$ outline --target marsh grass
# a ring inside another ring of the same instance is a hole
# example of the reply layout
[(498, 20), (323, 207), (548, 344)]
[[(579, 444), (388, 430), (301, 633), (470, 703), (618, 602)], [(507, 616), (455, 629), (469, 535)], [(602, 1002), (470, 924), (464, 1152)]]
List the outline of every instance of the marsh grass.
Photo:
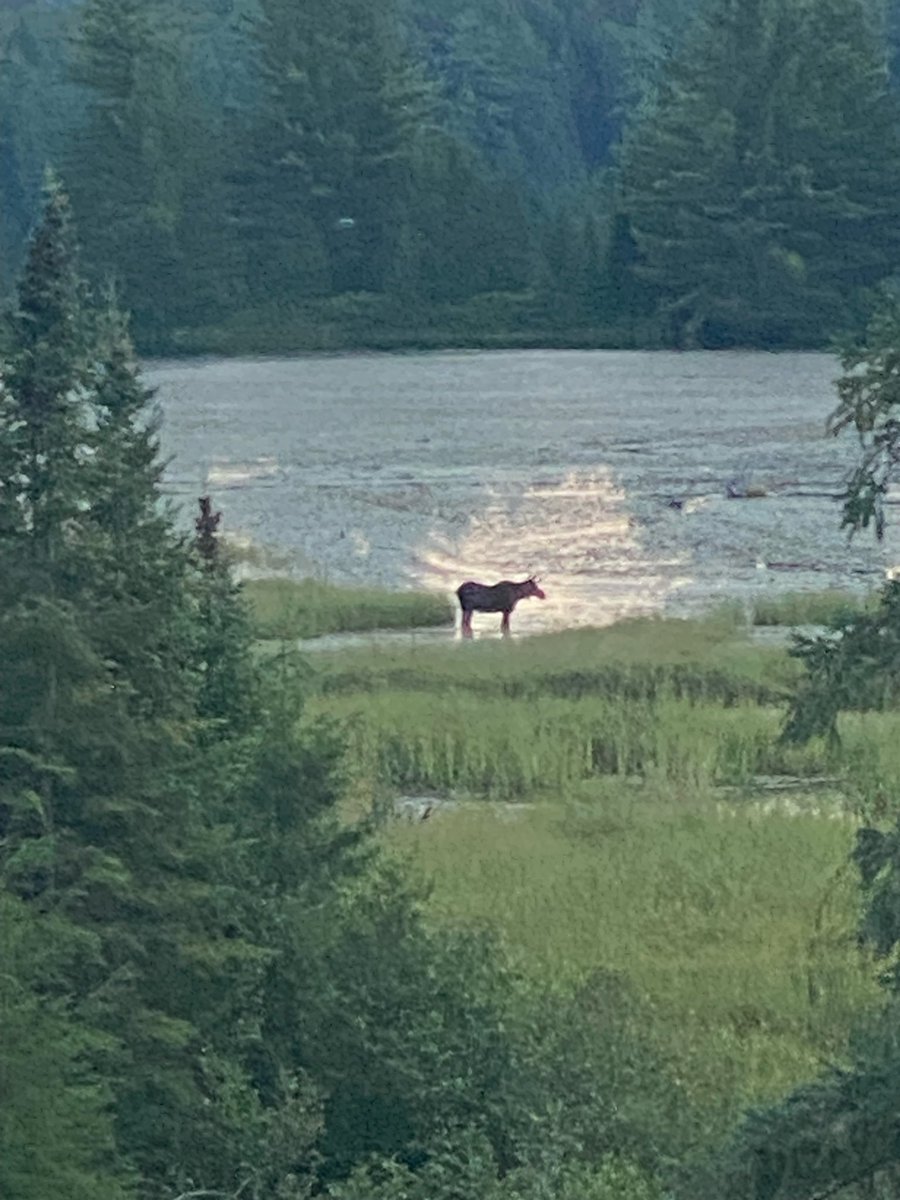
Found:
[[(307, 708), (344, 719), (359, 797), (395, 797), (404, 791), (456, 797), (457, 808), (438, 806), (427, 822), (387, 821), (379, 835), (410, 872), (431, 882), (424, 913), (436, 923), (495, 927), (533, 985), (542, 989), (589, 987), (606, 972), (626, 981), (703, 1123), (695, 1144), (712, 1145), (727, 1135), (749, 1106), (771, 1102), (845, 1056), (849, 1029), (880, 1000), (873, 967), (856, 946), (859, 894), (848, 860), (855, 829), (848, 793), (862, 812), (875, 812), (886, 796), (900, 793), (900, 714), (844, 714), (839, 742), (788, 746), (779, 741), (788, 697), (801, 668), (782, 648), (751, 645), (742, 613), (730, 608), (702, 621), (645, 620), (520, 640), (361, 648), (316, 655)], [(794, 791), (763, 793), (760, 776), (791, 776)], [(812, 779), (831, 779), (831, 792), (812, 791)]]
[(394, 824), (384, 834), (391, 848), (433, 883), (427, 910), (434, 921), (495, 926), (528, 973), (548, 987), (587, 978), (597, 970), (614, 971), (627, 978), (655, 1013), (690, 1094), (708, 1111), (710, 1124), (724, 1128), (745, 1106), (777, 1097), (830, 1061), (841, 1060), (850, 1024), (879, 1000), (873, 969), (857, 948), (858, 890), (846, 863), (853, 836), (853, 824), (814, 815), (763, 814), (748, 807), (716, 805), (620, 785), (594, 784), (574, 790), (574, 803), (537, 806), (505, 821), (477, 807), (439, 813), (426, 823)]
[(509, 799), (535, 794), (564, 795), (574, 786), (597, 776), (638, 777), (647, 782), (706, 790), (719, 785), (748, 785), (757, 774), (822, 775), (830, 766), (829, 752), (820, 742), (797, 748), (778, 744), (781, 712), (748, 704), (726, 707), (665, 696), (653, 702), (616, 700), (608, 697), (522, 699), (476, 696), (457, 688), (443, 693), (383, 691), (376, 694), (327, 696), (315, 703), (314, 710), (347, 720), (351, 753), (358, 768), (385, 787), (480, 795)]
[(877, 605), (877, 594), (862, 595), (858, 592), (836, 589), (827, 589), (819, 591), (787, 593), (769, 597), (761, 596), (754, 599), (751, 609), (751, 624), (759, 626), (771, 626), (828, 625), (853, 618), (867, 612), (871, 612)]
[(345, 587), (313, 579), (295, 580), (284, 578), (248, 580), (244, 585), (244, 593), (249, 603), (254, 631), (257, 638), (290, 640), (343, 632), (430, 627), (453, 625), (454, 613), (449, 600), (432, 592), (418, 591), (394, 591), (372, 588)]
[(732, 619), (706, 621), (642, 620), (622, 623), (606, 629), (573, 631), (509, 642), (489, 641), (438, 646), (371, 648), (322, 655), (316, 662), (318, 694), (312, 703), (315, 710), (348, 720), (351, 751), (358, 770), (386, 789), (416, 788), (508, 798), (539, 794), (560, 796), (583, 781), (600, 776), (635, 777), (703, 789), (721, 785), (742, 785), (761, 773), (822, 774), (828, 755), (820, 744), (801, 748), (780, 746), (781, 707), (798, 666), (780, 649), (757, 649), (737, 636)]
[(759, 776), (833, 777), (862, 812), (884, 816), (900, 791), (900, 713), (844, 714), (839, 723), (840, 741), (831, 746), (818, 738), (798, 747), (780, 741), (789, 694), (801, 668), (781, 647), (756, 647), (737, 632), (731, 618), (704, 621), (648, 620), (625, 622), (605, 629), (576, 631), (508, 641), (370, 647), (318, 654), (313, 665), (311, 709), (347, 721), (350, 755), (358, 776), (388, 792), (412, 789), (504, 799), (564, 795), (587, 780), (609, 777), (703, 792), (722, 787), (751, 789)]
[(781, 648), (755, 647), (739, 634), (729, 615), (704, 621), (645, 619), (623, 622), (601, 629), (573, 630), (505, 642), (495, 639), (438, 646), (374, 647), (330, 653), (318, 659), (322, 691), (366, 693), (388, 689), (441, 693), (449, 689), (462, 689), (472, 694), (530, 698), (604, 696), (612, 700), (651, 700), (666, 695), (725, 704), (781, 702), (801, 670)]

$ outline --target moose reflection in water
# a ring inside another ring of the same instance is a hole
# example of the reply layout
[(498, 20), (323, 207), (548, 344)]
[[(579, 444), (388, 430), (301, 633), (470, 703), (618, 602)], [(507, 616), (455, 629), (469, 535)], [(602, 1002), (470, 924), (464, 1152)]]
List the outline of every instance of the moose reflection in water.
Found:
[(537, 579), (533, 576), (521, 582), (503, 581), (490, 585), (472, 581), (465, 582), (456, 591), (462, 610), (462, 636), (472, 638), (471, 620), (473, 612), (502, 612), (501, 631), (504, 636), (510, 633), (510, 615), (519, 600), (535, 596), (540, 599), (545, 599), (545, 593), (538, 585)]

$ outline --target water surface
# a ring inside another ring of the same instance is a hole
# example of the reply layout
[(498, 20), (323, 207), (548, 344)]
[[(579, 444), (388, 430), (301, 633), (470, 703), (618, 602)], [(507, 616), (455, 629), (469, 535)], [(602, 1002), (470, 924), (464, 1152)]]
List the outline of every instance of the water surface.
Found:
[[(296, 571), (343, 582), (431, 588), (450, 593), (464, 580), (540, 575), (549, 599), (521, 604), (513, 620), (520, 631), (605, 622), (624, 615), (661, 611), (686, 614), (722, 598), (835, 586), (870, 587), (898, 557), (894, 532), (882, 548), (863, 535), (848, 546), (834, 499), (854, 458), (854, 439), (824, 437), (825, 420), (835, 401), (836, 359), (822, 354), (514, 351), (157, 362), (147, 370), (163, 408), (169, 489), (188, 506), (209, 490), (230, 533), (285, 553)], [(764, 489), (760, 499), (726, 499), (727, 482)], [(476, 629), (492, 629), (498, 618), (476, 616)]]

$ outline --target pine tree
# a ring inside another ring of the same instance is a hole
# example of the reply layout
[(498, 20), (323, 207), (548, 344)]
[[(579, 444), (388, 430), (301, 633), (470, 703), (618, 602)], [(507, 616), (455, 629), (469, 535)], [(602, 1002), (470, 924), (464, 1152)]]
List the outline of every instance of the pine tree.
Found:
[(133, 315), (136, 330), (145, 345), (164, 344), (181, 306), (183, 254), (178, 239), (196, 137), (194, 109), (189, 102), (185, 56), (186, 34), (179, 9), (167, 0), (89, 0), (84, 9), (73, 77), (89, 94), (87, 115), (69, 154), (66, 174), (92, 276), (99, 280), (112, 278), (121, 286), (124, 303)]
[(154, 433), (143, 425), (146, 390), (140, 385), (119, 318), (111, 312), (93, 316), (78, 277), (65, 197), (51, 180), (43, 221), (34, 235), (19, 295), (4, 378), (0, 441), (3, 445), (0, 642), (0, 887), (36, 912), (69, 928), (72, 951), (65, 968), (42, 982), (47, 1001), (65, 998), (86, 1029), (103, 1035), (97, 1051), (112, 1067), (118, 1154), (160, 1179), (184, 1169), (196, 1151), (187, 1141), (179, 1158), (165, 1131), (203, 1102), (195, 1061), (205, 1002), (200, 982), (211, 974), (202, 959), (222, 936), (216, 924), (204, 848), (192, 809), (191, 743), (196, 675), (185, 630), (193, 621), (187, 556), (161, 510)]
[(50, 573), (64, 551), (62, 532), (68, 522), (79, 522), (79, 496), (76, 481), (80, 454), (86, 439), (81, 424), (81, 410), (76, 395), (86, 369), (86, 349), (68, 201), (55, 178), (48, 174), (45, 186), (45, 216), (31, 243), (10, 332), (12, 348), (5, 371), (4, 444), (6, 474), (3, 481), (7, 515), (13, 530), (28, 541), (32, 560)]
[(221, 513), (213, 513), (210, 497), (206, 496), (199, 499), (200, 516), (195, 519), (196, 535), (194, 545), (195, 559), (199, 568), (198, 588), (201, 636), (199, 650), (202, 679), (196, 709), (200, 718), (213, 724), (220, 735), (233, 736), (257, 725), (259, 716), (259, 681), (252, 665), (250, 624), (239, 585), (234, 582), (230, 558), (218, 535)]
[(64, 968), (72, 953), (72, 929), (64, 923), (43, 918), (25, 904), (0, 891), (0, 1064), (2, 1099), (0, 1103), (0, 1195), (18, 1200), (44, 1200), (50, 1196), (64, 1196), (73, 1200), (94, 1200), (99, 1195), (120, 1200), (132, 1194), (132, 1174), (115, 1154), (109, 1087), (90, 1070), (89, 1059), (99, 1048), (97, 1040), (79, 1023), (65, 1005), (45, 998), (47, 976)]
[(383, 290), (388, 279), (398, 223), (407, 199), (405, 163), (416, 113), (416, 88), (399, 47), (392, 11), (357, 0), (337, 5), (318, 0), (299, 6), (287, 0), (263, 0), (255, 37), (266, 100), (253, 126), (247, 166), (241, 171), (236, 196), (237, 213), (243, 224), (251, 276), (255, 276), (257, 293), (288, 300), (335, 291)]
[(831, 0), (822, 4), (796, 0), (714, 0), (693, 38), (665, 75), (657, 104), (631, 131), (622, 152), (622, 209), (640, 253), (635, 271), (653, 286), (674, 338), (714, 345), (742, 342), (773, 345), (821, 341), (843, 324), (855, 320), (866, 289), (889, 273), (900, 258), (898, 184), (900, 180), (900, 137), (882, 56), (859, 0)]

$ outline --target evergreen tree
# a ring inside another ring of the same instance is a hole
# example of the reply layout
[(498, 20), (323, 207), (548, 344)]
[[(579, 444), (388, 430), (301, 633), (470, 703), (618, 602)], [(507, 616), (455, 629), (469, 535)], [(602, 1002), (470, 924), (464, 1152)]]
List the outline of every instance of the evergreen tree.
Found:
[(252, 665), (250, 622), (242, 600), (240, 587), (234, 581), (229, 557), (218, 536), (221, 513), (213, 513), (209, 496), (199, 499), (200, 515), (195, 521), (196, 536), (194, 546), (199, 572), (197, 584), (200, 610), (201, 644), (199, 650), (202, 680), (197, 702), (197, 713), (203, 720), (215, 723), (218, 731), (232, 736), (258, 724), (258, 680)]
[(854, 320), (866, 289), (891, 272), (900, 257), (897, 214), (900, 159), (896, 107), (888, 91), (883, 58), (859, 0), (828, 0), (823, 4), (794, 0), (714, 0), (693, 39), (664, 76), (657, 105), (632, 129), (622, 153), (621, 207), (641, 255), (636, 271), (654, 286), (674, 339), (714, 346), (742, 342), (773, 345), (822, 341), (839, 326)]
[(64, 1004), (44, 997), (47, 977), (65, 969), (71, 954), (72, 931), (65, 923), (43, 918), (23, 903), (0, 890), (0, 1152), (0, 1195), (18, 1200), (44, 1200), (51, 1195), (79, 1200), (95, 1200), (98, 1195), (120, 1200), (133, 1194), (130, 1173), (116, 1160), (108, 1086), (90, 1069), (89, 1060), (99, 1049), (97, 1042), (73, 1017)]
[(184, 46), (187, 38), (179, 9), (167, 0), (87, 0), (72, 76), (89, 94), (87, 114), (69, 155), (67, 173), (81, 237), (95, 278), (115, 278), (144, 345), (159, 344), (178, 319), (183, 292), (183, 255), (178, 240), (187, 191), (197, 184), (190, 169), (196, 151), (195, 108), (189, 103)]
[(82, 111), (82, 96), (65, 78), (65, 65), (74, 18), (69, 6), (41, 5), (32, 2), (0, 6), (0, 295), (5, 301), (12, 296), (21, 268), (29, 233), (41, 204), (42, 174), (47, 163), (57, 161)]
[[(155, 443), (141, 423), (146, 392), (139, 385), (114, 316), (105, 336), (99, 338), (77, 274), (64, 194), (51, 180), (43, 221), (34, 234), (13, 320), (0, 431), (3, 503), (0, 712), (0, 883), (8, 893), (70, 929), (72, 952), (65, 970), (42, 982), (46, 997), (66, 999), (86, 1029), (104, 1034), (97, 1053), (109, 1063), (120, 1163), (134, 1162), (163, 1179), (165, 1171), (148, 1147), (150, 1127), (164, 1143), (166, 1132), (156, 1115), (162, 1102), (175, 1123), (203, 1100), (194, 1072), (195, 960), (204, 940), (202, 848), (195, 842), (187, 765), (191, 717), (192, 665), (176, 662), (190, 608), (186, 558), (159, 508)], [(165, 1161), (180, 1165), (169, 1144)], [(147, 584), (164, 592), (147, 596)]]
[(62, 533), (69, 522), (80, 522), (79, 495), (76, 482), (80, 453), (87, 438), (81, 426), (81, 410), (76, 394), (86, 370), (86, 349), (68, 201), (54, 177), (47, 176), (44, 220), (33, 238), (10, 330), (11, 351), (5, 368), (4, 451), (6, 474), (3, 480), (7, 529), (27, 542), (32, 560), (43, 569), (48, 583), (65, 549)]
[(405, 204), (406, 159), (416, 110), (415, 88), (401, 52), (394, 14), (387, 8), (353, 0), (337, 5), (318, 2), (298, 6), (286, 0), (262, 0), (256, 39), (266, 97), (252, 128), (252, 147), (237, 190), (238, 214), (244, 224), (250, 274), (257, 279), (256, 292), (274, 299), (290, 299), (336, 291), (382, 290), (388, 277), (399, 215)]

